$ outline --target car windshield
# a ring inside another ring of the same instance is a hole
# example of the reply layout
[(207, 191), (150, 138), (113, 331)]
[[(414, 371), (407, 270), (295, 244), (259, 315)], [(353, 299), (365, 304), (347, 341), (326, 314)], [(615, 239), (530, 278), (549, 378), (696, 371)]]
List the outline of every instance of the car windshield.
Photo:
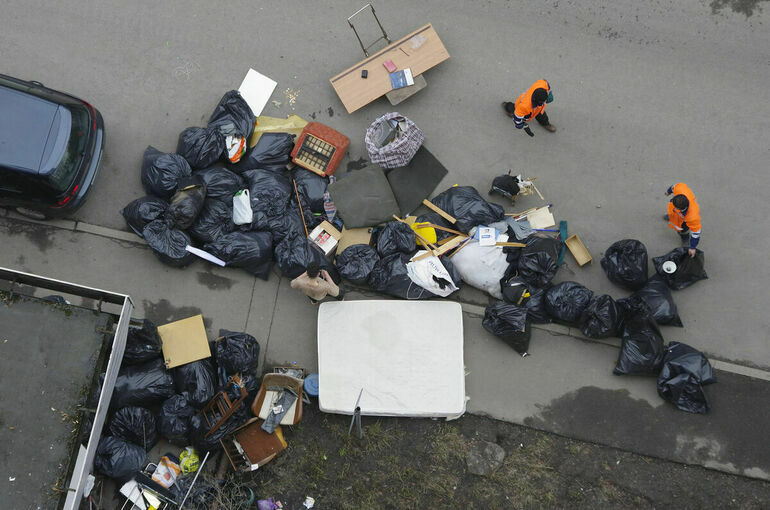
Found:
[(60, 192), (67, 191), (71, 185), (81, 163), (88, 139), (89, 120), (89, 115), (85, 108), (75, 105), (70, 105), (66, 107), (70, 111), (72, 119), (71, 131), (67, 147), (64, 155), (54, 171), (49, 174), (46, 179), (51, 187)]

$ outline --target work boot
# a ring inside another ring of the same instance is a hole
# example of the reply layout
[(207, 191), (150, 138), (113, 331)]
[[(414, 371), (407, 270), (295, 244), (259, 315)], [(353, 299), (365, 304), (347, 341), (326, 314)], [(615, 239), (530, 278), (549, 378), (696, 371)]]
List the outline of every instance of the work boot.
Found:
[(556, 131), (556, 127), (550, 123), (542, 126), (548, 131), (552, 133)]
[(508, 111), (508, 110), (506, 107), (507, 104), (509, 104), (509, 102), (505, 101), (502, 102), (502, 107), (504, 112), (508, 117), (513, 118), (514, 116), (514, 114)]

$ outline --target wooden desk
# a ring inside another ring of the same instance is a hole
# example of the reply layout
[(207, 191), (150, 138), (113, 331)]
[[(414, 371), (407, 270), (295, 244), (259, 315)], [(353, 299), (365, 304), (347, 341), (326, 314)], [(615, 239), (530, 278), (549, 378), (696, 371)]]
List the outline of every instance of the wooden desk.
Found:
[[(410, 68), (414, 77), (449, 58), (449, 54), (430, 23), (396, 41), (369, 57), (331, 78), (330, 82), (335, 90), (348, 113), (352, 113), (392, 90), (389, 74), (382, 64), (387, 60), (392, 60), (399, 70)], [(421, 35), (426, 39), (419, 48), (413, 50), (410, 39), (416, 35)], [(368, 72), (368, 79), (361, 78), (361, 72), (365, 68)]]

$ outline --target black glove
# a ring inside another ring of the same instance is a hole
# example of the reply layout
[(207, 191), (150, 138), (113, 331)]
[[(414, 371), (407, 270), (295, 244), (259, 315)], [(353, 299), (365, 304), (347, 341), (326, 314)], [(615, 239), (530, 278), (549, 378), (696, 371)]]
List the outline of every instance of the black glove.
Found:
[(530, 126), (528, 126), (524, 128), (524, 130), (530, 137), (534, 137), (534, 134), (529, 127)]

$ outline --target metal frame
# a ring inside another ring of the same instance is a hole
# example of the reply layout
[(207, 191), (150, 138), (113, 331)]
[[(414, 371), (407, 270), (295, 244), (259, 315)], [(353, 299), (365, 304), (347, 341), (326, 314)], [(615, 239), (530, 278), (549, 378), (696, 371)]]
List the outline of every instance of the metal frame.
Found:
[(122, 307), (112, 343), (112, 347), (100, 396), (90, 435), (83, 460), (79, 454), (74, 467), (63, 509), (68, 510), (78, 510), (88, 477), (91, 473), (95, 455), (125, 348), (127, 332), (134, 306), (130, 296), (50, 278), (0, 267), (0, 279), (11, 283), (10, 293), (14, 292), (13, 287), (18, 283), (98, 300), (100, 310), (102, 301)]
[[(346, 19), (353, 30), (357, 38), (365, 57), (369, 57), (368, 49), (370, 48), (383, 39), (389, 44), (392, 42), (389, 38), (385, 30), (380, 22), (372, 5), (368, 3)], [(367, 7), (370, 9), (383, 35), (365, 47), (356, 29), (351, 20), (354, 17), (364, 11)]]

